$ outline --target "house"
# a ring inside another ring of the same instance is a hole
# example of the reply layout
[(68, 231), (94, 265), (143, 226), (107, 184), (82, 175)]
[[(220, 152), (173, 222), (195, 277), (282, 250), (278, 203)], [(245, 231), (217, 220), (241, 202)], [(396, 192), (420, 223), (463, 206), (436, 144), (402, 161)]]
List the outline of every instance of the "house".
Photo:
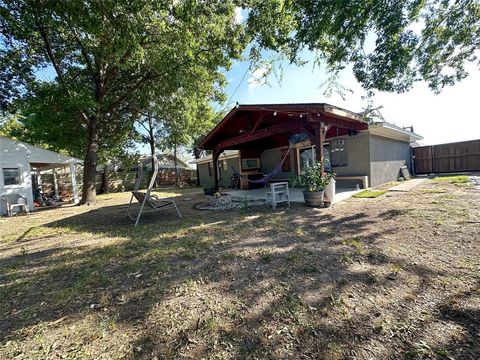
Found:
[[(245, 179), (259, 179), (276, 170), (274, 180), (289, 180), (300, 174), (316, 159), (328, 159), (338, 182), (353, 183), (362, 183), (363, 187), (377, 186), (383, 183), (397, 179), (401, 167), (406, 166), (410, 167), (410, 142), (423, 139), (418, 135), (411, 131), (383, 121), (371, 123), (366, 122), (362, 115), (326, 103), (310, 103), (306, 104), (282, 104), (236, 105), (200, 143), (200, 148), (212, 151), (211, 155), (194, 161), (197, 165), (200, 185), (216, 187), (228, 187), (232, 185), (232, 178), (237, 173), (241, 174), (240, 188), (247, 189), (255, 186)], [(294, 136), (303, 135), (303, 140), (290, 147), (289, 140)], [(280, 171), (276, 168), (281, 163)]]
[[(159, 164), (159, 170), (175, 170), (175, 159), (174, 155), (170, 154), (157, 153), (156, 156), (158, 160)], [(177, 157), (177, 170), (194, 170), (184, 161)], [(142, 166), (147, 167), (151, 167), (152, 161), (152, 155), (148, 156), (143, 156), (139, 159), (142, 163)]]
[[(175, 185), (175, 157), (173, 154), (157, 153), (156, 155), (159, 162), (159, 171), (157, 177), (157, 185)], [(182, 184), (189, 184), (196, 183), (196, 171), (189, 164), (177, 157), (176, 164), (179, 182)], [(152, 167), (152, 156), (145, 156), (140, 158), (142, 165), (147, 171), (151, 171)]]
[[(49, 170), (53, 171), (53, 176), (55, 180), (56, 174), (55, 169), (61, 169), (68, 168), (72, 185), (74, 202), (78, 203), (77, 185), (75, 165), (84, 163), (81, 160), (67, 156), (26, 143), (0, 136), (0, 196), (7, 194), (19, 194), (28, 200), (26, 202), (30, 212), (34, 210), (33, 197), (33, 183), (36, 182), (40, 173)], [(0, 201), (0, 215), (6, 214), (6, 209), (4, 201)]]

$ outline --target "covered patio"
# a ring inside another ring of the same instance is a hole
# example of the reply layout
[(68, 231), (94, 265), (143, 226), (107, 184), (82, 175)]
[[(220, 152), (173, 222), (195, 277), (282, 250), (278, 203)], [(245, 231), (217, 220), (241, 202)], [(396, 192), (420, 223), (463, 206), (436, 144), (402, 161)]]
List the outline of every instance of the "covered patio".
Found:
[[(290, 181), (301, 173), (316, 160), (325, 161), (325, 154), (334, 154), (338, 160), (343, 151), (343, 141), (339, 141), (335, 148), (326, 151), (332, 139), (340, 137), (353, 136), (368, 129), (368, 125), (359, 114), (324, 103), (298, 104), (236, 105), (225, 117), (200, 143), (198, 147), (212, 152), (211, 164), (217, 164), (208, 171), (213, 177), (214, 188), (219, 190), (219, 177), (231, 169), (235, 175), (239, 176), (239, 187), (242, 191), (258, 188), (269, 182)], [(219, 156), (227, 150), (238, 150), (238, 163), (228, 167), (225, 160)], [(256, 197), (258, 192), (264, 198), (264, 190), (260, 189), (248, 196)], [(292, 198), (304, 198), (296, 195), (297, 190), (292, 189)], [(302, 139), (292, 144), (292, 138)], [(354, 175), (367, 175), (363, 172)], [(218, 169), (222, 167), (223, 173)]]
[[(19, 196), (23, 199), (29, 211), (35, 211), (34, 201), (38, 195), (38, 191), (42, 186), (42, 176), (51, 178), (53, 192), (58, 198), (59, 192), (60, 177), (64, 184), (69, 184), (69, 190), (73, 203), (78, 203), (78, 197), (76, 172), (76, 166), (81, 165), (83, 162), (79, 159), (69, 156), (67, 156), (23, 142), (10, 139), (0, 136), (0, 148), (1, 152), (0, 161), (0, 196), (10, 197), (14, 199)], [(0, 201), (0, 215), (7, 214), (7, 205), (4, 201)]]
[[(265, 200), (267, 196), (267, 192), (271, 190), (268, 188), (256, 188), (258, 189), (246, 190), (236, 190), (226, 191), (225, 193), (235, 198), (251, 200), (252, 201), (261, 200)], [(334, 198), (332, 202), (334, 204), (340, 202), (349, 198), (353, 195), (363, 190), (359, 190), (350, 188), (336, 188), (335, 194)], [(289, 188), (290, 201), (296, 203), (305, 203), (302, 190), (297, 188)]]

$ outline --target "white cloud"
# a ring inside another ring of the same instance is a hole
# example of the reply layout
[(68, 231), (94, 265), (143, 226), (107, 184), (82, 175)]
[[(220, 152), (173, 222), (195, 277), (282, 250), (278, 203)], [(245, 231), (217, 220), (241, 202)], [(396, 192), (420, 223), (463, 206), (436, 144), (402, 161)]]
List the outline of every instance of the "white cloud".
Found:
[(262, 86), (266, 84), (267, 76), (267, 75), (271, 68), (270, 66), (264, 66), (266, 67), (261, 67), (254, 71), (248, 79), (248, 85), (249, 91), (252, 91), (254, 88)]
[(236, 7), (235, 10), (235, 22), (236, 24), (240, 24), (244, 19), (244, 16), (242, 14), (242, 8), (240, 7)]

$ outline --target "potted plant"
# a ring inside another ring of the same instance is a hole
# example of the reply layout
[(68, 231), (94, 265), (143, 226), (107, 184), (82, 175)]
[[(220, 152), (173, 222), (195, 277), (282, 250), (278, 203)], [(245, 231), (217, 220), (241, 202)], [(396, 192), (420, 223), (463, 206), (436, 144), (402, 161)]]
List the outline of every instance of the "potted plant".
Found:
[(209, 196), (213, 196), (215, 194), (216, 190), (214, 186), (210, 185), (205, 185), (203, 186), (204, 192), (204, 194)]
[(330, 182), (333, 177), (333, 174), (325, 173), (321, 162), (316, 162), (311, 166), (306, 169), (304, 173), (297, 178), (297, 183), (303, 191), (305, 203), (308, 206), (316, 207), (322, 205), (323, 201), (323, 197), (325, 188)]

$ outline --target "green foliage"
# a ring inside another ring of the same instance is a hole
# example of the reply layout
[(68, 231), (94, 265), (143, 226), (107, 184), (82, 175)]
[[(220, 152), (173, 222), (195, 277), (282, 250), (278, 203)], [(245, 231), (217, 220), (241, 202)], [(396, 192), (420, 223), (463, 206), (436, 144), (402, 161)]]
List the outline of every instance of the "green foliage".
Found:
[(434, 181), (438, 183), (447, 182), (457, 185), (461, 184), (465, 184), (468, 183), (468, 176), (466, 175), (453, 175), (449, 176), (440, 176), (435, 178)]
[[(12, 106), (27, 114), (25, 124), (31, 138), (68, 151), (79, 156), (80, 152), (85, 156), (83, 202), (95, 202), (95, 170), (98, 160), (106, 159), (123, 150), (134, 129), (133, 124), (138, 114), (154, 101), (167, 99), (167, 104), (173, 99), (188, 97), (196, 92), (208, 100), (217, 99), (225, 82), (221, 69), (228, 69), (231, 65), (231, 59), (240, 57), (245, 45), (242, 25), (234, 23), (235, 5), (233, 1), (117, 1), (87, 2), (81, 0), (63, 1), (21, 1), (5, 0), (0, 3), (0, 26), (3, 32), (0, 37), (1, 65), (0, 95), (6, 97), (0, 104), (3, 111), (12, 111)], [(32, 76), (37, 70), (46, 68), (55, 71), (55, 78), (46, 82)], [(183, 142), (176, 133), (175, 138), (177, 143)], [(181, 124), (172, 128), (187, 128)]]
[(353, 197), (358, 198), (375, 198), (384, 194), (387, 193), (387, 190), (365, 190), (353, 195)]
[(312, 192), (323, 191), (330, 182), (333, 177), (333, 174), (324, 172), (323, 167), (321, 162), (316, 162), (311, 166), (306, 169), (297, 179), (297, 183), (304, 191), (308, 192)]
[(302, 50), (307, 49), (316, 52), (317, 62), (325, 65), (334, 73), (352, 62), (355, 76), (365, 89), (402, 92), (409, 90), (416, 81), (425, 80), (433, 90), (437, 91), (466, 77), (465, 63), (478, 61), (480, 22), (480, 2), (476, 0), (447, 1), (443, 0), (412, 0), (389, 2), (380, 0), (360, 1), (331, 1), (327, 0), (279, 1), (245, 0), (243, 5), (251, 10), (247, 21), (249, 34), (259, 46), (252, 51), (252, 58), (257, 58), (262, 49), (272, 49), (280, 52), (293, 63), (299, 63)]
[(22, 125), (19, 121), (19, 116), (17, 115), (10, 115), (12, 116), (7, 116), (1, 119), (0, 122), (0, 136), (2, 136), (10, 138), (14, 140), (19, 140), (17, 136), (22, 130)]

